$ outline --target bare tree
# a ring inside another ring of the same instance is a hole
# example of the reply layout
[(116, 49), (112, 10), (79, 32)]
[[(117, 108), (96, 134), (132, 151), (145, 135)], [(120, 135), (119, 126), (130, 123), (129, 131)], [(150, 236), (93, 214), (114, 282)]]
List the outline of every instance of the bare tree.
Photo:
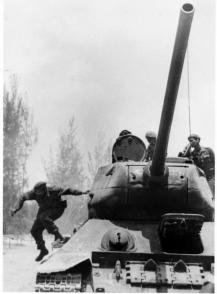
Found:
[(64, 187), (72, 186), (73, 187), (83, 187), (84, 175), (83, 171), (83, 167), (82, 156), (79, 150), (78, 144), (76, 140), (76, 130), (74, 121), (74, 117), (72, 117), (69, 122), (67, 128), (60, 135), (56, 153), (57, 154), (53, 155), (53, 151), (50, 147), (50, 155), (48, 161), (44, 161), (44, 165), (47, 177), (50, 184), (57, 185)]
[(106, 142), (104, 133), (100, 133), (97, 135), (97, 139), (96, 144), (91, 154), (90, 150), (88, 153), (88, 177), (89, 187), (93, 181), (99, 167), (102, 166), (106, 165), (111, 163), (112, 159), (112, 143), (110, 142)]
[[(69, 121), (67, 128), (63, 131), (60, 135), (56, 152), (54, 152), (50, 147), (50, 153), (48, 161), (45, 160), (44, 163), (45, 170), (48, 180), (51, 185), (58, 185), (64, 188), (70, 187), (78, 189), (83, 189), (84, 187), (85, 178), (83, 168), (83, 162), (81, 153), (80, 153), (78, 144), (76, 140), (76, 134), (75, 121), (73, 116)], [(59, 221), (58, 219), (58, 224), (63, 232), (68, 232), (73, 230), (73, 226), (78, 224), (84, 221), (87, 217), (87, 196), (73, 197), (67, 197), (68, 207), (63, 216)]]
[(33, 116), (28, 106), (24, 100), (24, 95), (20, 95), (18, 92), (18, 84), (16, 76), (11, 76), (11, 84), (9, 88), (10, 89), (4, 88), (3, 106), (3, 143), (4, 147), (3, 152), (3, 216), (4, 220), (3, 229), (4, 233), (23, 232), (29, 223), (27, 210), (26, 209), (22, 215), (18, 215), (13, 221), (9, 216), (9, 209), (10, 207), (16, 199), (16, 196), (23, 192), (23, 189), (27, 186), (28, 180), (26, 170), (26, 166), (28, 158), (32, 150), (33, 145), (37, 142), (37, 130), (33, 124)]

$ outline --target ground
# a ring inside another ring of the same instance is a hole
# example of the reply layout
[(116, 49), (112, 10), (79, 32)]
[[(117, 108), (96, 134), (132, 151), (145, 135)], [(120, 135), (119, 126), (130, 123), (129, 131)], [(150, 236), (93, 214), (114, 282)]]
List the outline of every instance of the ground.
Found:
[[(36, 248), (34, 241), (32, 240), (30, 236), (25, 236), (21, 238), (18, 238), (14, 236), (4, 236), (3, 241), (3, 291), (10, 292), (34, 292), (34, 288), (36, 275), (38, 264), (35, 260), (35, 258), (39, 252)], [(46, 238), (46, 243), (50, 250), (50, 245), (52, 240), (50, 238)]]

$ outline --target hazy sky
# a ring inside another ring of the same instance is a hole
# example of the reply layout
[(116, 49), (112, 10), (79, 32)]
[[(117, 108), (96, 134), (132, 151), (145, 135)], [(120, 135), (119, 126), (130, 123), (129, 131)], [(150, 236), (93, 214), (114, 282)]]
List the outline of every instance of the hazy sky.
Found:
[[(70, 118), (74, 115), (82, 153), (92, 148), (99, 132), (105, 133), (108, 140), (114, 140), (122, 129), (129, 129), (145, 141), (145, 131), (154, 129), (157, 133), (177, 26), (180, 8), (184, 1), (168, 0), (149, 1), (143, 0), (29, 0), (6, 0), (4, 4), (4, 57), (5, 81), (12, 72), (17, 74), (21, 91), (27, 92), (29, 106), (33, 109), (35, 121), (39, 131), (39, 140), (29, 163), (30, 184), (45, 178), (41, 158), (47, 156), (50, 145), (56, 144), (60, 130), (65, 128)], [(189, 42), (190, 87), (192, 132), (200, 134), (202, 138), (201, 145), (214, 147), (214, 104), (215, 4), (214, 0), (189, 1), (194, 5), (195, 10)], [(176, 155), (185, 146), (189, 132), (188, 115), (187, 67), (185, 62), (180, 86), (169, 144), (168, 155)]]

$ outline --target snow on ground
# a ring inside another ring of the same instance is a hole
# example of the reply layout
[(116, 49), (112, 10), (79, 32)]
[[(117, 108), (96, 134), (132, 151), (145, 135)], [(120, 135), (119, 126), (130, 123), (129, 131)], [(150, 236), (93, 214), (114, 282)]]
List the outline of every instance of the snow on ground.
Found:
[[(34, 288), (38, 264), (39, 263), (35, 262), (35, 257), (40, 253), (36, 248), (35, 242), (28, 236), (20, 238), (13, 236), (4, 236), (3, 241), (3, 291), (10, 292), (34, 292)], [(46, 239), (46, 245), (50, 251), (50, 245), (53, 239), (48, 236), (44, 239)]]

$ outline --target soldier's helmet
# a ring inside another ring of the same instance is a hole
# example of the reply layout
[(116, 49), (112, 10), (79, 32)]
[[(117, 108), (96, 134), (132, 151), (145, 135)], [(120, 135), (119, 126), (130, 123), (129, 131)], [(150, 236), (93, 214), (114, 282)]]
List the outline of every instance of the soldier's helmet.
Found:
[(146, 132), (145, 137), (148, 138), (156, 138), (157, 137), (155, 132), (151, 131), (147, 131), (149, 132)]
[(188, 138), (189, 141), (191, 138), (201, 141), (200, 140), (200, 136), (196, 134), (190, 134)]
[(119, 136), (123, 136), (132, 134), (130, 131), (126, 130), (122, 130), (119, 135)]
[(35, 193), (40, 193), (44, 191), (46, 187), (46, 182), (41, 181), (41, 182), (36, 183), (33, 189)]

